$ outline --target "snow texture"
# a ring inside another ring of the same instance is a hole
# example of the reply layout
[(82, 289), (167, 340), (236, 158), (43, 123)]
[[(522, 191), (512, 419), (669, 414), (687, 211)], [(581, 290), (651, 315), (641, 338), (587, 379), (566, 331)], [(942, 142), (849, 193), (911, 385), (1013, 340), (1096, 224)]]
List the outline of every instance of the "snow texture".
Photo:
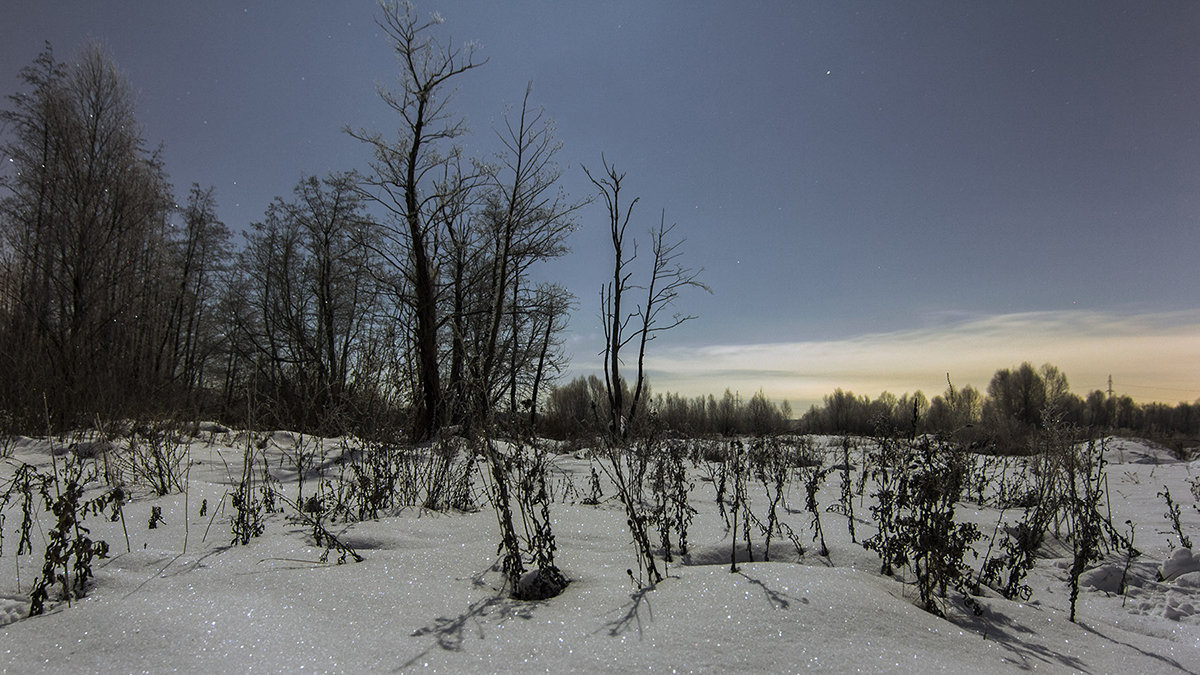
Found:
[[(1196, 468), (1133, 440), (1110, 443), (1109, 492), (1114, 523), (1133, 522), (1142, 556), (1129, 561), (1116, 551), (1084, 573), (1077, 623), (1067, 621), (1069, 553), (1049, 546), (1028, 579), (1033, 595), (1026, 601), (1011, 601), (985, 590), (979, 617), (948, 597), (945, 620), (919, 609), (914, 587), (880, 574), (878, 557), (849, 540), (844, 515), (822, 513), (829, 557), (815, 555), (801, 486), (794, 487), (784, 516), (809, 548), (801, 558), (787, 541), (771, 543), (772, 562), (762, 562), (762, 548), (734, 574), (729, 571), (730, 538), (716, 509), (714, 486), (697, 475), (690, 502), (697, 508), (690, 565), (669, 564), (666, 579), (654, 587), (635, 587), (626, 570), (638, 569), (623, 510), (608, 488), (599, 506), (582, 504), (591, 469), (586, 454), (557, 457), (553, 510), (558, 563), (571, 582), (560, 596), (541, 602), (510, 600), (497, 569), (498, 527), (481, 495), (479, 512), (445, 514), (410, 508), (374, 521), (335, 524), (331, 529), (365, 558), (362, 563), (322, 563), (305, 525), (280, 513), (268, 518), (265, 533), (245, 546), (230, 546), (230, 501), (245, 443), (255, 438), (290, 498), (296, 498), (297, 476), (288, 454), (319, 441), (284, 432), (251, 438), (208, 424), (191, 443), (187, 493), (157, 497), (142, 488), (124, 508), (129, 534), (128, 551), (120, 523), (88, 519), (93, 537), (108, 540), (112, 555), (98, 563), (88, 597), (52, 604), (45, 615), (27, 618), (29, 586), (40, 570), (40, 554), (15, 557), (17, 516), (6, 517), (0, 580), (0, 671), (12, 673), (113, 672), (627, 672), (1019, 672), (1195, 672), (1200, 670), (1200, 559), (1175, 542), (1157, 493), (1164, 484), (1185, 497)], [(42, 439), (17, 439), (14, 456), (0, 463), (2, 486), (20, 461), (50, 469), (51, 445)], [(1002, 514), (995, 507), (962, 502), (958, 512), (989, 534)], [(319, 440), (323, 466), (334, 466), (345, 439)], [(872, 534), (868, 500), (855, 506), (859, 541)], [(1200, 537), (1200, 512), (1184, 499), (1184, 531)], [(838, 501), (840, 479), (833, 473), (819, 494), (822, 508)], [(44, 547), (49, 517), (41, 513), (33, 548)], [(147, 529), (153, 506), (161, 507), (165, 524)]]

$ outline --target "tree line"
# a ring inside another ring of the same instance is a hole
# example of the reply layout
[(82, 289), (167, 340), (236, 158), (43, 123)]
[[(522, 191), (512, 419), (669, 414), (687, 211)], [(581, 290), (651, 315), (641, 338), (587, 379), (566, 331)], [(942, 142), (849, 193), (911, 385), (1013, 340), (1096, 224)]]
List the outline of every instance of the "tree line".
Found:
[[(786, 401), (776, 404), (760, 390), (747, 399), (727, 388), (719, 399), (710, 394), (690, 397), (670, 392), (654, 394), (648, 382), (643, 381), (641, 396), (645, 402), (642, 412), (629, 424), (631, 433), (661, 433), (686, 436), (729, 436), (774, 434), (795, 431), (791, 405)], [(612, 417), (606, 383), (594, 375), (577, 377), (551, 389), (545, 405), (545, 415), (540, 419), (539, 430), (550, 436), (560, 438), (591, 436), (607, 432)], [(628, 383), (621, 379), (622, 398), (628, 400), (633, 396)]]
[(918, 434), (930, 433), (956, 436), (970, 443), (1008, 449), (1026, 446), (1037, 432), (1065, 426), (1103, 431), (1123, 431), (1159, 437), (1200, 437), (1200, 402), (1174, 404), (1156, 403), (1138, 404), (1129, 396), (1094, 390), (1082, 397), (1070, 391), (1067, 376), (1054, 365), (1045, 364), (1038, 368), (1026, 362), (1017, 367), (997, 370), (983, 393), (968, 385), (957, 389), (949, 379), (947, 390), (930, 400), (920, 391), (898, 397), (886, 391), (874, 399), (838, 389), (825, 397), (821, 404), (812, 406), (798, 421), (798, 430), (814, 433), (873, 434), (884, 428)]
[[(997, 370), (983, 393), (971, 385), (956, 387), (948, 376), (946, 390), (930, 399), (920, 390), (898, 396), (886, 391), (874, 398), (838, 389), (796, 418), (787, 400), (775, 404), (760, 390), (747, 399), (727, 388), (722, 396), (704, 395), (689, 397), (670, 392), (651, 394), (649, 384), (644, 384), (647, 411), (639, 423), (652, 426), (655, 433), (696, 436), (733, 436), (795, 433), (873, 435), (881, 433), (914, 435), (933, 434), (952, 437), (965, 444), (1010, 452), (1030, 445), (1039, 432), (1062, 427), (1143, 434), (1160, 439), (1200, 439), (1200, 403), (1136, 403), (1131, 397), (1095, 390), (1082, 397), (1070, 391), (1066, 374), (1050, 363), (1037, 368), (1027, 362), (1017, 367)], [(550, 390), (540, 428), (546, 434), (562, 438), (593, 435), (605, 431), (609, 413), (605, 383), (593, 375), (578, 377)], [(628, 384), (622, 383), (626, 398), (630, 395)]]

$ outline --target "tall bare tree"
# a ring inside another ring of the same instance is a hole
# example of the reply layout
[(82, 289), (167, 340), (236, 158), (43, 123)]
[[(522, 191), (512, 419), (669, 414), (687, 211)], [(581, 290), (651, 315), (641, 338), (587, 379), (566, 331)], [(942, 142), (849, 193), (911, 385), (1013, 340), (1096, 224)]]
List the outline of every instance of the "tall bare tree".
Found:
[(538, 418), (540, 397), (546, 383), (551, 382), (566, 368), (566, 358), (562, 351), (562, 342), (558, 336), (565, 327), (575, 298), (562, 287), (554, 284), (541, 284), (537, 290), (535, 328), (529, 332), (534, 342), (532, 352), (536, 357), (536, 365), (533, 369), (529, 398), (529, 424), (535, 424)]
[[(553, 159), (561, 146), (542, 110), (530, 108), (529, 99), (532, 89), (530, 84), (526, 89), (519, 112), (514, 116), (505, 115), (504, 128), (497, 133), (505, 151), (496, 170), (491, 172), (490, 207), (485, 213), (491, 247), (490, 256), (488, 323), (479, 358), (478, 391), (481, 397), (478, 411), (483, 412), (494, 409), (498, 392), (508, 390), (510, 414), (518, 413), (517, 395), (519, 375), (532, 349), (522, 347), (522, 327), (534, 343), (541, 332), (529, 318), (549, 311), (561, 317), (562, 294), (528, 287), (526, 272), (536, 263), (566, 253), (565, 237), (577, 227), (572, 215), (585, 203), (568, 200), (558, 183), (561, 174)], [(506, 379), (498, 376), (503, 355), (501, 348), (506, 341), (508, 356)], [(507, 320), (508, 340), (503, 340), (502, 330)], [(551, 319), (545, 326), (553, 328), (558, 321)]]
[[(598, 190), (606, 206), (614, 255), (613, 278), (601, 290), (602, 316), (605, 336), (604, 359), (610, 430), (621, 439), (627, 438), (641, 410), (640, 406), (646, 387), (644, 364), (647, 344), (661, 333), (678, 326), (696, 317), (673, 312), (668, 316), (663, 313), (673, 309), (680, 292), (687, 287), (709, 290), (699, 279), (700, 270), (687, 267), (680, 263), (682, 241), (670, 239), (676, 225), (666, 226), (664, 211), (657, 228), (651, 231), (652, 258), (649, 277), (644, 286), (636, 285), (630, 266), (637, 255), (636, 241), (626, 241), (627, 229), (638, 197), (623, 206), (620, 192), (625, 175), (602, 159), (603, 174), (597, 177), (585, 168), (585, 173)], [(637, 365), (632, 395), (626, 404), (626, 384), (621, 372), (621, 350), (637, 340)], [(645, 291), (644, 299), (631, 310), (624, 309), (630, 293), (640, 288)]]
[(708, 287), (698, 280), (700, 270), (687, 267), (680, 262), (682, 240), (670, 240), (676, 225), (665, 226), (665, 211), (661, 214), (658, 228), (651, 231), (652, 257), (651, 274), (645, 290), (644, 303), (638, 306), (637, 313), (640, 325), (637, 331), (638, 343), (636, 382), (630, 404), (629, 419), (634, 419), (638, 414), (646, 383), (644, 366), (647, 343), (663, 332), (678, 326), (696, 317), (674, 311), (675, 303), (681, 291), (688, 287), (709, 291)]
[(636, 256), (636, 246), (631, 243), (627, 249), (626, 234), (633, 210), (639, 199), (635, 197), (626, 205), (622, 205), (622, 185), (625, 175), (602, 158), (603, 173), (598, 179), (584, 166), (585, 174), (597, 189), (606, 207), (609, 223), (609, 231), (614, 253), (613, 279), (601, 288), (601, 314), (605, 341), (603, 353), (609, 429), (614, 435), (625, 437), (625, 384), (620, 372), (621, 362), (620, 351), (636, 334), (627, 337), (626, 330), (633, 315), (627, 314), (623, 307), (625, 296), (633, 286), (631, 280), (633, 273), (627, 269)]
[(194, 183), (181, 213), (182, 225), (174, 230), (168, 242), (166, 281), (168, 286), (169, 310), (167, 329), (160, 342), (157, 360), (160, 369), (166, 369), (174, 380), (190, 392), (196, 392), (207, 384), (204, 374), (207, 365), (220, 346), (222, 329), (216, 325), (216, 305), (232, 252), (230, 231), (217, 217), (214, 187), (204, 189)]
[(439, 41), (432, 35), (441, 18), (422, 21), (411, 4), (385, 3), (378, 22), (393, 45), (400, 71), (398, 91), (381, 91), (382, 100), (400, 116), (401, 124), (396, 139), (386, 139), (379, 133), (349, 130), (351, 135), (371, 145), (373, 155), (370, 196), (390, 214), (391, 220), (385, 227), (391, 239), (391, 252), (385, 259), (403, 276), (412, 295), (398, 298), (411, 306), (415, 320), (411, 336), (415, 348), (418, 391), (415, 396), (414, 435), (421, 438), (432, 436), (443, 420), (438, 331), (441, 323), (438, 306), (439, 287), (436, 264), (437, 248), (443, 229), (439, 216), (442, 205), (468, 182), (456, 175), (447, 176), (446, 169), (455, 165), (460, 152), (451, 142), (466, 131), (463, 122), (449, 115), (447, 84), (458, 76), (483, 64), (475, 59), (473, 47), (461, 48)]

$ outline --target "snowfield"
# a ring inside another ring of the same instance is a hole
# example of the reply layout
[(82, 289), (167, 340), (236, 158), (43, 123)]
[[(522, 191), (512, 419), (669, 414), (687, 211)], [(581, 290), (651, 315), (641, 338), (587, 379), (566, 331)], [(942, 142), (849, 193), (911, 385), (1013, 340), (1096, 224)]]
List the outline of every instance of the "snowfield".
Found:
[[(1200, 461), (1183, 462), (1143, 441), (1108, 439), (1108, 503), (1115, 525), (1131, 521), (1141, 556), (1130, 561), (1117, 550), (1082, 574), (1077, 624), (1068, 621), (1070, 545), (1049, 541), (1027, 581), (1033, 593), (1027, 601), (1011, 601), (985, 587), (977, 617), (950, 593), (944, 620), (921, 609), (913, 585), (880, 574), (879, 556), (849, 539), (846, 516), (824, 510), (821, 517), (830, 555), (818, 556), (800, 482), (790, 488), (783, 519), (799, 534), (807, 551), (800, 557), (785, 537), (771, 542), (771, 563), (741, 553), (740, 572), (730, 573), (730, 535), (716, 505), (714, 485), (694, 468), (689, 564), (668, 564), (666, 578), (654, 587), (636, 585), (637, 563), (623, 508), (607, 483), (599, 505), (583, 504), (594, 461), (584, 452), (558, 455), (550, 486), (558, 565), (572, 582), (560, 596), (527, 603), (508, 598), (498, 566), (499, 530), (494, 512), (482, 493), (485, 479), (475, 472), (478, 511), (443, 513), (410, 507), (372, 521), (331, 523), (328, 528), (364, 559), (337, 565), (338, 552), (315, 546), (308, 526), (288, 508), (267, 517), (264, 533), (244, 546), (231, 546), (231, 496), (241, 475), (246, 434), (210, 431), (187, 441), (186, 493), (159, 497), (137, 482), (123, 511), (126, 525), (93, 515), (83, 523), (110, 546), (109, 558), (97, 561), (86, 599), (48, 603), (45, 615), (28, 617), (30, 586), (39, 573), (52, 516), (40, 511), (31, 535), (34, 553), (17, 556), (19, 505), (5, 506), (0, 571), (0, 668), (5, 672), (685, 672), (1072, 672), (1115, 673), (1200, 672), (1200, 559), (1181, 547), (1165, 514), (1164, 485), (1179, 505), (1183, 534), (1200, 539), (1200, 515), (1188, 481), (1200, 477)], [(287, 499), (299, 504), (294, 454), (298, 445), (318, 450), (303, 490), (311, 495), (323, 466), (327, 471), (350, 442), (279, 432), (254, 438)], [(47, 472), (66, 461), (62, 441), (23, 438), (10, 442), (10, 457), (0, 461), (0, 492), (9, 489), (16, 468), (24, 462)], [(977, 524), (985, 537), (975, 548), (983, 553), (1002, 513), (986, 500), (959, 502), (957, 516)], [(858, 542), (874, 534), (869, 482), (865, 496), (854, 496)], [(817, 495), (823, 508), (840, 499), (840, 472), (833, 472)], [(152, 507), (160, 507), (162, 523), (150, 530)], [(100, 482), (92, 482), (84, 498), (101, 494)], [(102, 472), (103, 452), (88, 464)], [(751, 491), (752, 506), (763, 502), (761, 491)], [(833, 448), (840, 439), (817, 439)]]

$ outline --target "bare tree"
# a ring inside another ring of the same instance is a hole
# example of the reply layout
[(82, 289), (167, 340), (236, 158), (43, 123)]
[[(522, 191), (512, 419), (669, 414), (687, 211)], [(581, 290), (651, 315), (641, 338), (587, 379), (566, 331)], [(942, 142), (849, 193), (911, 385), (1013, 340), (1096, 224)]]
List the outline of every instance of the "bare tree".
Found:
[(311, 360), (317, 380), (315, 387), (320, 407), (334, 411), (343, 404), (353, 365), (365, 328), (374, 312), (375, 294), (367, 271), (372, 260), (369, 252), (375, 237), (373, 223), (363, 212), (355, 175), (335, 174), (321, 181), (308, 177), (297, 189), (298, 203), (290, 215), (302, 225), (307, 256), (305, 279), (306, 293), (314, 299)]
[(449, 326), (450, 352), (449, 376), (444, 391), (447, 398), (445, 420), (454, 425), (466, 425), (470, 423), (472, 392), (470, 371), (472, 371), (470, 338), (481, 291), (485, 284), (487, 248), (485, 234), (477, 224), (478, 220), (474, 211), (479, 205), (481, 194), (475, 187), (476, 175), (469, 176), (456, 165), (452, 168), (449, 164), (444, 170), (443, 184), (448, 185), (454, 180), (471, 182), (447, 191), (446, 198), (440, 201), (438, 218), (445, 228), (447, 249), (441, 266), (448, 295), (449, 308), (444, 319)]
[(612, 280), (601, 289), (601, 308), (605, 341), (603, 356), (610, 431), (615, 435), (623, 438), (626, 434), (624, 395), (625, 386), (620, 374), (620, 350), (637, 335), (626, 336), (625, 331), (634, 315), (624, 313), (622, 303), (627, 292), (632, 288), (631, 281), (632, 273), (626, 270), (636, 256), (636, 246), (631, 244), (634, 251), (627, 253), (625, 237), (633, 209), (639, 198), (635, 197), (626, 205), (622, 205), (621, 185), (625, 175), (602, 158), (603, 175), (598, 179), (584, 166), (585, 174), (598, 190), (606, 206), (609, 222), (609, 230), (614, 252), (614, 264)]
[(438, 216), (443, 203), (465, 184), (457, 175), (446, 179), (445, 169), (454, 164), (461, 151), (445, 146), (466, 131), (463, 123), (448, 114), (446, 85), (454, 78), (482, 64), (475, 59), (473, 46), (464, 49), (440, 42), (430, 34), (441, 21), (436, 15), (430, 21), (420, 21), (412, 4), (385, 3), (378, 23), (393, 44), (400, 70), (399, 91), (380, 91), (381, 98), (402, 119), (397, 139), (388, 140), (378, 133), (348, 130), (351, 135), (371, 145), (373, 154), (370, 196), (390, 213), (393, 221), (387, 225), (393, 251), (385, 259), (404, 276), (411, 289), (411, 297), (400, 298), (411, 305), (415, 320), (412, 333), (417, 365), (416, 413), (413, 430), (415, 437), (429, 437), (441, 425), (443, 414), (438, 332), (440, 326), (436, 250), (442, 224)]
[(530, 335), (537, 341), (535, 351), (537, 364), (533, 371), (533, 376), (529, 398), (529, 420), (531, 425), (537, 423), (540, 397), (543, 386), (562, 373), (566, 365), (566, 358), (561, 350), (562, 344), (558, 336), (565, 327), (574, 300), (573, 296), (562, 287), (552, 284), (543, 284), (538, 287), (536, 300), (537, 316), (541, 326), (530, 331)]
[[(641, 400), (646, 388), (644, 364), (647, 344), (661, 333), (678, 326), (696, 317), (673, 312), (668, 316), (663, 313), (672, 309), (681, 291), (689, 287), (709, 290), (698, 278), (701, 271), (683, 266), (680, 261), (682, 241), (670, 239), (676, 225), (666, 226), (663, 211), (658, 228), (651, 231), (652, 257), (649, 280), (641, 288), (645, 291), (644, 300), (631, 311), (624, 310), (623, 305), (631, 291), (639, 288), (633, 281), (633, 272), (628, 269), (638, 253), (636, 242), (626, 243), (626, 232), (638, 197), (622, 207), (620, 191), (624, 175), (602, 159), (604, 174), (598, 179), (585, 168), (585, 173), (600, 192), (608, 211), (611, 239), (615, 255), (612, 280), (601, 290), (602, 315), (605, 335), (604, 361), (611, 431), (620, 438), (627, 437), (640, 411)], [(621, 349), (637, 340), (637, 363), (634, 387), (629, 403), (625, 403), (625, 383), (621, 374)]]
[[(633, 420), (637, 415), (645, 386), (644, 363), (647, 343), (662, 333), (695, 318), (695, 316), (672, 311), (681, 290), (691, 287), (711, 292), (708, 287), (698, 280), (700, 270), (686, 267), (680, 263), (682, 240), (669, 240), (676, 225), (665, 226), (665, 211), (661, 214), (659, 227), (651, 232), (652, 252), (651, 276), (647, 286), (644, 304), (639, 306), (637, 312), (639, 318), (637, 367), (636, 382), (630, 406), (629, 419)], [(670, 311), (670, 315), (664, 315), (664, 311)]]
[[(525, 276), (530, 267), (537, 262), (566, 253), (565, 238), (577, 226), (572, 216), (585, 202), (570, 202), (558, 186), (560, 174), (553, 158), (561, 146), (542, 110), (530, 109), (531, 84), (526, 89), (516, 121), (506, 114), (504, 128), (497, 133), (505, 149), (490, 186), (490, 208), (485, 212), (491, 244), (490, 258), (488, 323), (479, 360), (478, 390), (482, 397), (477, 408), (482, 414), (494, 408), (500, 384), (505, 384), (509, 395), (509, 412), (514, 415), (518, 412), (518, 382), (531, 347), (522, 348), (522, 327), (534, 343), (539, 333), (530, 317), (554, 308), (541, 306), (540, 300), (561, 306), (561, 294), (541, 293), (527, 286)], [(497, 377), (501, 361), (502, 329), (506, 320), (509, 327), (507, 379)], [(557, 321), (551, 320), (547, 325), (551, 330)]]
[(268, 397), (284, 420), (328, 431), (340, 431), (337, 416), (344, 405), (354, 363), (363, 349), (364, 335), (375, 314), (375, 287), (369, 275), (374, 225), (363, 213), (361, 196), (353, 174), (334, 174), (321, 181), (309, 176), (300, 181), (290, 202), (277, 198), (268, 208), (263, 221), (253, 224), (239, 265), (248, 277), (240, 287), (247, 297), (240, 306), (253, 308), (251, 315), (233, 314), (250, 350), (259, 382), (268, 386)]
[(228, 271), (226, 262), (231, 254), (230, 231), (217, 217), (214, 189), (193, 184), (182, 212), (182, 227), (176, 229), (169, 241), (167, 280), (169, 284), (169, 313), (166, 332), (159, 345), (157, 361), (160, 369), (168, 370), (173, 380), (192, 393), (206, 385), (204, 374), (206, 365), (217, 350), (221, 341), (221, 329), (215, 325), (216, 304), (219, 297), (222, 276)]

